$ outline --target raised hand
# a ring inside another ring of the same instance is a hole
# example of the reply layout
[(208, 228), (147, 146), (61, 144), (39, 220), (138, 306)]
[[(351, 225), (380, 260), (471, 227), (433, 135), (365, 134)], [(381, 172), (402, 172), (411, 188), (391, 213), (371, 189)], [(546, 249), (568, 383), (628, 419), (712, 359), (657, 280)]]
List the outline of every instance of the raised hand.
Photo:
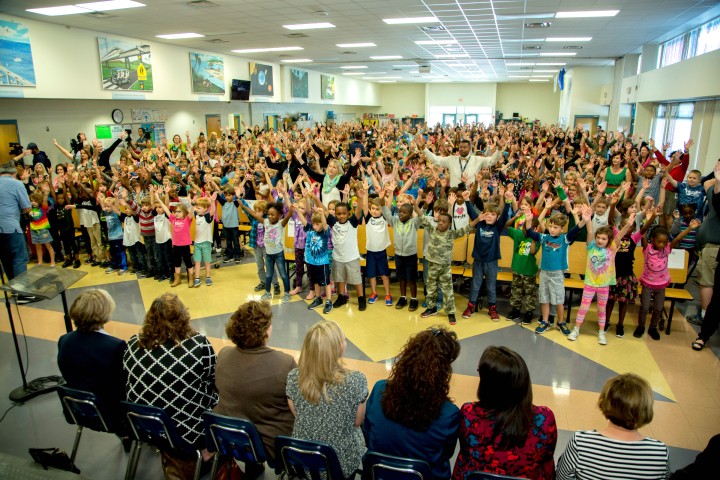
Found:
[(694, 140), (693, 139), (689, 139), (688, 141), (684, 143), (684, 146), (685, 150), (689, 150), (690, 147), (694, 144)]
[(431, 204), (434, 198), (434, 192), (432, 191), (428, 191), (425, 196), (425, 202), (427, 205)]
[(456, 195), (454, 192), (450, 192), (452, 193), (449, 193), (447, 198), (448, 202), (448, 204), (455, 204), (456, 200)]
[(702, 222), (698, 219), (696, 218), (690, 221), (688, 228), (693, 229), (693, 230), (698, 228), (701, 224)]

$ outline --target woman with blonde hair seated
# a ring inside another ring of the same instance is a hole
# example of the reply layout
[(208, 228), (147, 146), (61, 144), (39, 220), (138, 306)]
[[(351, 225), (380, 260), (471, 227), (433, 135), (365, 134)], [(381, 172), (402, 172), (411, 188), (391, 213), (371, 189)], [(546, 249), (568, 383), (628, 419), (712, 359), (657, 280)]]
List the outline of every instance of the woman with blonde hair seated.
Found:
[(290, 408), (296, 417), (292, 436), (301, 439), (325, 443), (331, 445), (337, 453), (345, 478), (353, 478), (365, 451), (364, 441), (360, 428), (364, 420), (365, 406), (368, 390), (366, 377), (361, 372), (349, 370), (343, 364), (342, 357), (346, 348), (346, 338), (337, 323), (323, 320), (311, 326), (305, 337), (300, 356), (298, 368), (293, 369), (288, 375), (286, 392)]
[[(214, 407), (218, 399), (215, 389), (215, 370), (216, 358), (213, 348), (206, 337), (192, 329), (188, 310), (175, 294), (165, 293), (153, 301), (139, 334), (131, 336), (124, 358), (124, 366), (128, 376), (127, 385), (127, 398), (130, 402), (162, 408), (175, 421), (178, 433), (186, 442), (198, 449), (204, 449), (205, 441), (202, 414)], [(173, 452), (162, 452), (163, 467), (166, 478), (193, 478), (195, 459), (178, 458)]]
[(557, 480), (596, 480), (660, 480), (668, 478), (670, 473), (668, 448), (664, 443), (641, 434), (638, 430), (653, 420), (653, 392), (648, 382), (639, 376), (631, 373), (616, 376), (607, 381), (599, 397), (598, 407), (609, 421), (604, 429), (575, 432), (558, 462)]

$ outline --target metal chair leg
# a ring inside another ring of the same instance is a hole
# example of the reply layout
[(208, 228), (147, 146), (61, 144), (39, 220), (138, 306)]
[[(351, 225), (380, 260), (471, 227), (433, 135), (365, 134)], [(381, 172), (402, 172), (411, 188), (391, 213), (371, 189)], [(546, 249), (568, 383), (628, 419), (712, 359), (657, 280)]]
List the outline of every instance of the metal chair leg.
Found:
[[(194, 476), (194, 480), (199, 480), (202, 464), (202, 455), (200, 450), (196, 450), (197, 457), (195, 471)], [(213, 478), (215, 477), (210, 477)]]
[(135, 476), (139, 458), (141, 450), (141, 445), (139, 441), (135, 440), (129, 457), (125, 476), (125, 480), (132, 480)]
[(221, 455), (219, 451), (217, 451), (214, 457), (212, 466), (211, 470), (210, 479), (214, 479), (217, 472), (218, 467)]
[(78, 426), (76, 435), (70, 459), (70, 464), (74, 466), (79, 445), (83, 430), (83, 426)]

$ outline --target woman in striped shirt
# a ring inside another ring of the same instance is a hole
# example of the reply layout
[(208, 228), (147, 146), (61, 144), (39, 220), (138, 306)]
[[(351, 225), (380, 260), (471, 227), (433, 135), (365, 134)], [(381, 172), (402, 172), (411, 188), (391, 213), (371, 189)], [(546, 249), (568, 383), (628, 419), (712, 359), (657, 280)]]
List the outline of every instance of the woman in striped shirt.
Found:
[(556, 480), (659, 480), (668, 478), (670, 473), (668, 448), (664, 443), (641, 434), (638, 429), (650, 423), (653, 417), (653, 392), (647, 381), (634, 374), (623, 374), (608, 380), (603, 388), (598, 401), (598, 406), (610, 423), (602, 430), (578, 431), (572, 437), (558, 463)]

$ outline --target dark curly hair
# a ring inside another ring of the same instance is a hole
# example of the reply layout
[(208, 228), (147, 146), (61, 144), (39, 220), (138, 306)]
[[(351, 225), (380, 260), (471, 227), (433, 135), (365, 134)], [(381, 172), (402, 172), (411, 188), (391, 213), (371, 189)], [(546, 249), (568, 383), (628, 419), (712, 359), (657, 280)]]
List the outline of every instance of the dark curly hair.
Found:
[(190, 327), (190, 315), (188, 310), (175, 293), (166, 293), (154, 300), (145, 317), (144, 323), (138, 336), (140, 348), (150, 350), (158, 347), (169, 341), (173, 341), (177, 345), (197, 333)]
[(240, 305), (230, 318), (226, 326), (225, 331), (227, 336), (238, 348), (245, 349), (252, 349), (264, 346), (268, 338), (268, 329), (271, 323), (272, 313), (270, 305), (267, 301), (260, 302), (254, 301), (250, 301)]
[(449, 399), (449, 384), (452, 372), (451, 364), (459, 356), (460, 348), (456, 333), (439, 326), (420, 332), (410, 338), (405, 345), (392, 369), (381, 403), (383, 412), (387, 418), (416, 431), (426, 431), (435, 419), (439, 416), (443, 403)]

